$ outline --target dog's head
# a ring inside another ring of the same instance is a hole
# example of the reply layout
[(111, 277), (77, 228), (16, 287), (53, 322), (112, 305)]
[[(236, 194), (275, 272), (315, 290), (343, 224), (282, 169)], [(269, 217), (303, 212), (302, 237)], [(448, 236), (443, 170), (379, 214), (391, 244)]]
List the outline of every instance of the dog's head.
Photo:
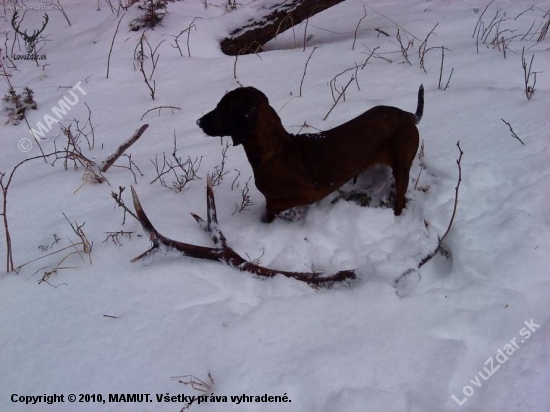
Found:
[(231, 136), (234, 147), (247, 141), (250, 136), (254, 134), (256, 127), (258, 107), (262, 104), (269, 104), (268, 99), (262, 92), (252, 87), (242, 87), (229, 92), (221, 99), (216, 108), (202, 117), (197, 121), (197, 125), (209, 136)]

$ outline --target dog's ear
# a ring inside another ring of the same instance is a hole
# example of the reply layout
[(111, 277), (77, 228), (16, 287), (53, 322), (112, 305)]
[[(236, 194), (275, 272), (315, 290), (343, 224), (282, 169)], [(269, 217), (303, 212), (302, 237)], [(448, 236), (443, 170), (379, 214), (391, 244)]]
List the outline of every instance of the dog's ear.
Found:
[(232, 105), (230, 112), (232, 127), (232, 131), (231, 136), (233, 141), (233, 145), (237, 146), (248, 140), (249, 137), (255, 133), (257, 118), (257, 107), (255, 103), (249, 102), (242, 102), (242, 101)]

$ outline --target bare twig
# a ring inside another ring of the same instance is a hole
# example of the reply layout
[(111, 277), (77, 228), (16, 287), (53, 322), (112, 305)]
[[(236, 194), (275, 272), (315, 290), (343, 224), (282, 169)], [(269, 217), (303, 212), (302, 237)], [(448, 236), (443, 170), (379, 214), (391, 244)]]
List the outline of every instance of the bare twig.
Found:
[(442, 243), (450, 231), (455, 218), (457, 209), (458, 201), (458, 197), (459, 189), (462, 178), (461, 160), (464, 153), (463, 152), (460, 146), (460, 142), (457, 142), (457, 147), (459, 151), (459, 156), (456, 162), (458, 169), (458, 177), (457, 184), (455, 188), (455, 196), (453, 208), (453, 212), (450, 219), (447, 229), (441, 238), (439, 243)]
[(375, 31), (378, 33), (377, 38), (378, 38), (380, 34), (381, 34), (387, 37), (390, 37), (390, 35), (386, 32), (378, 28), (375, 28)]
[(534, 4), (532, 5), (523, 11), (518, 14), (514, 19), (515, 20), (516, 20), (521, 16), (526, 13), (533, 10), (535, 5)]
[(331, 108), (326, 115), (323, 120), (326, 121), (326, 120), (332, 111), (339, 101), (341, 97), (345, 96), (345, 92), (348, 87), (355, 78), (356, 77), (352, 76), (347, 84), (343, 89), (336, 100)]
[(122, 225), (124, 225), (125, 224), (126, 214), (127, 213), (133, 217), (137, 220), (138, 220), (138, 218), (136, 214), (126, 206), (123, 199), (122, 198), (122, 193), (124, 192), (125, 188), (126, 187), (119, 186), (119, 190), (118, 193), (113, 191), (111, 192), (111, 196), (115, 201), (116, 204), (123, 209), (124, 212)]
[(233, 74), (234, 78), (238, 83), (237, 74), (237, 63), (239, 55), (239, 53), (238, 52), (235, 56), (235, 58), (233, 68)]
[(305, 51), (306, 47), (306, 43), (308, 39), (307, 36), (307, 30), (309, 22), (309, 16), (306, 20), (305, 29), (304, 29), (303, 46), (303, 51)]
[(181, 110), (181, 108), (180, 107), (170, 106), (158, 106), (148, 110), (144, 113), (140, 119), (141, 120), (150, 112), (157, 109), (159, 110), (159, 115), (160, 117), (160, 112), (162, 108), (168, 109), (177, 110)]
[(196, 21), (197, 17), (195, 17), (187, 28), (183, 30), (176, 36), (171, 36), (174, 37), (175, 46), (171, 46), (178, 49), (180, 53), (180, 57), (181, 55), (183, 58), (183, 54), (178, 42), (179, 38), (182, 34), (187, 33), (187, 37), (186, 44), (188, 53), (188, 57), (191, 57), (190, 48), (190, 34), (192, 29), (196, 29), (196, 25), (193, 23)]
[(358, 30), (363, 19), (367, 17), (367, 14), (365, 6), (363, 6), (364, 14), (359, 20), (354, 33), (354, 39), (352, 45), (352, 50), (354, 50), (357, 36)]
[(66, 20), (70, 27), (71, 26), (72, 26), (67, 14), (66, 13), (60, 1), (58, 0), (57, 1), (55, 4), (55, 7), (60, 11)]
[(435, 249), (421, 260), (417, 267), (420, 268), (428, 262), (441, 250), (443, 241), (446, 237), (450, 231), (456, 215), (458, 200), (459, 189), (462, 177), (461, 160), (464, 153), (461, 148), (459, 142), (457, 142), (457, 146), (459, 150), (459, 156), (456, 162), (458, 169), (458, 177), (457, 184), (455, 188), (455, 197), (454, 201), (453, 210), (448, 226), (443, 236), (438, 239), (438, 243)]
[(510, 123), (501, 118), (501, 121), (505, 123), (509, 128), (510, 131), (512, 135), (512, 137), (516, 138), (523, 146), (524, 144), (524, 143), (520, 137), (515, 133)]
[(208, 373), (208, 376), (210, 383), (208, 383), (193, 375), (175, 376), (170, 378), (173, 380), (177, 380), (184, 385), (191, 385), (192, 389), (196, 390), (200, 392), (207, 393), (211, 392), (214, 384), (214, 381), (210, 373)]

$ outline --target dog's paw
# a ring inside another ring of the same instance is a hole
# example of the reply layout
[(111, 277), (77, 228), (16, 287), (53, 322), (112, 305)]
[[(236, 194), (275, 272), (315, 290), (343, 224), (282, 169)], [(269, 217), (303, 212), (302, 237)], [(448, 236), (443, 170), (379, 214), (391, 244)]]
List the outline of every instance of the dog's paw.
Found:
[(338, 191), (338, 196), (331, 201), (331, 204), (336, 204), (339, 200), (343, 200), (353, 202), (362, 207), (366, 207), (370, 205), (372, 199), (368, 194), (358, 190), (353, 190), (348, 192), (341, 190)]
[(277, 215), (277, 217), (286, 220), (293, 222), (300, 220), (305, 216), (307, 209), (307, 207), (295, 207), (290, 209), (289, 209), (282, 212)]

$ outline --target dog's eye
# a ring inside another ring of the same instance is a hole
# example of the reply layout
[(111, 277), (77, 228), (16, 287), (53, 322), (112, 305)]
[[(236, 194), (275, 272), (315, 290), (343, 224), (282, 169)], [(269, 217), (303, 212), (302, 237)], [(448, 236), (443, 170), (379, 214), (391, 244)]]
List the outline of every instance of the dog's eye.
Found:
[(255, 106), (250, 106), (244, 115), (245, 118), (249, 118), (251, 114), (253, 114), (257, 109), (257, 107)]

